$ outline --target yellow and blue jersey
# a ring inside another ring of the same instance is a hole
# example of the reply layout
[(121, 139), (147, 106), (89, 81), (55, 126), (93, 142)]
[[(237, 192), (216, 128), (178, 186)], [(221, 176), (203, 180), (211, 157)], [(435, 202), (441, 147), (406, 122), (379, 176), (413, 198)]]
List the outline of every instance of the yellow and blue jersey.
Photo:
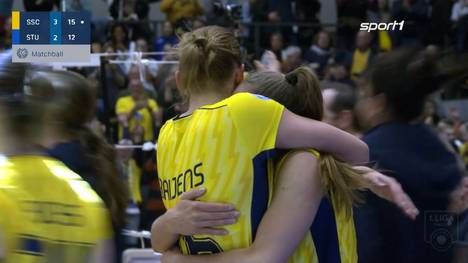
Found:
[(180, 198), (181, 194), (193, 188), (203, 187), (207, 189), (206, 194), (199, 200), (233, 204), (241, 213), (237, 223), (226, 228), (230, 233), (225, 236), (213, 236), (205, 235), (185, 236), (180, 238), (179, 245), (184, 254), (200, 254), (213, 253), (251, 246), (258, 226), (263, 215), (267, 208), (270, 196), (272, 183), (268, 171), (275, 146), (277, 132), (284, 107), (276, 102), (262, 96), (245, 93), (239, 93), (220, 102), (199, 108), (190, 115), (182, 117), (177, 117), (165, 123), (159, 135), (157, 157), (157, 164), (163, 202), (167, 209), (175, 207)]
[[(355, 228), (353, 218), (345, 208), (338, 209), (336, 194), (329, 190), (327, 196), (322, 199), (318, 209), (313, 223), (311, 226), (310, 231), (296, 249), (288, 263), (357, 263), (357, 246)], [(275, 170), (280, 171), (283, 164), (288, 160), (289, 152), (275, 165)], [(316, 157), (320, 158), (319, 152), (312, 150), (307, 150)]]
[(88, 262), (97, 243), (112, 237), (112, 233), (109, 215), (102, 201), (92, 189), (81, 177), (70, 170), (63, 163), (48, 157), (30, 155), (11, 157), (0, 162), (0, 238), (5, 245), (4, 261), (18, 263), (67, 262)]

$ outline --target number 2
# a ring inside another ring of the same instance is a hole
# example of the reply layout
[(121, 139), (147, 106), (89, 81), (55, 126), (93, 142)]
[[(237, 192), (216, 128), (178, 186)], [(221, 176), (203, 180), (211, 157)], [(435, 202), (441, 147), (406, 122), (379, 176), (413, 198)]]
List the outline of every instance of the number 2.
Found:
[(57, 35), (53, 35), (54, 37), (53, 36), (53, 41), (57, 41)]
[(216, 241), (211, 238), (198, 238), (191, 236), (184, 236), (183, 238), (187, 246), (187, 247), (189, 254), (194, 255), (211, 254), (220, 253), (223, 251), (221, 247)]

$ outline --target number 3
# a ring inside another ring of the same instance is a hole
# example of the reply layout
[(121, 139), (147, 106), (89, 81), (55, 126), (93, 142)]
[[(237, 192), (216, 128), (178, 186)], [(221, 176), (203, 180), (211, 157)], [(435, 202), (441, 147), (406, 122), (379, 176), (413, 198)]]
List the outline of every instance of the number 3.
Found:
[(211, 238), (198, 238), (191, 236), (184, 236), (183, 238), (186, 244), (188, 251), (189, 254), (195, 255), (208, 254), (212, 254), (219, 253), (223, 251), (221, 247), (216, 241)]

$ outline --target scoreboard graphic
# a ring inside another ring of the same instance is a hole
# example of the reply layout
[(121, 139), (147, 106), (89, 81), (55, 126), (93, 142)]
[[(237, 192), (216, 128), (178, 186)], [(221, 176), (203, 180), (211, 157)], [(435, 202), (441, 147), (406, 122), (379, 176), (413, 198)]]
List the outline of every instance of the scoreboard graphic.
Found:
[(56, 62), (90, 62), (90, 12), (24, 12), (12, 11), (12, 38), (13, 62), (37, 62), (41, 63)]

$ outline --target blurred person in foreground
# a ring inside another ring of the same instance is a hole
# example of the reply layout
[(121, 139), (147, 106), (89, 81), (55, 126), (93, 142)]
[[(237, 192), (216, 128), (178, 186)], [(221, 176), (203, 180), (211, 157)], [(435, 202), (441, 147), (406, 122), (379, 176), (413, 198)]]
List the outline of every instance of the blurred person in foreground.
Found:
[(113, 227), (116, 233), (115, 245), (118, 251), (116, 259), (123, 250), (122, 241), (118, 239), (125, 222), (125, 211), (128, 201), (127, 187), (124, 182), (120, 168), (116, 161), (116, 154), (113, 148), (106, 140), (91, 129), (91, 124), (96, 112), (96, 99), (95, 92), (88, 81), (80, 75), (72, 72), (62, 71), (37, 71), (32, 74), (29, 84), (31, 91), (35, 96), (37, 102), (43, 104), (43, 111), (41, 145), (46, 148), (46, 153), (52, 157), (63, 162), (70, 169), (81, 176), (93, 189), (103, 201), (110, 213)]
[(44, 154), (38, 145), (43, 111), (43, 105), (24, 85), (25, 69), (24, 65), (12, 64), (10, 54), (0, 54), (0, 116), (2, 124), (0, 128), (0, 150), (6, 157), (0, 164), (0, 261), (17, 263), (30, 262), (112, 262), (112, 233), (109, 215), (102, 200), (84, 180), (61, 162)]
[(444, 84), (466, 74), (466, 66), (454, 66), (444, 63), (436, 50), (424, 50), (406, 49), (384, 54), (378, 57), (365, 78), (364, 84), (360, 86), (357, 112), (360, 122), (368, 130), (363, 139), (370, 148), (371, 161), (376, 163), (378, 167), (397, 179), (421, 211), (420, 216), (414, 221), (408, 220), (390, 204), (377, 199), (375, 195), (367, 194), (367, 203), (355, 210), (355, 218), (358, 244), (359, 262), (400, 263), (427, 262), (442, 263), (451, 262), (452, 258), (454, 234), (450, 224), (455, 222), (435, 222), (445, 216), (453, 218), (466, 208), (466, 176), (462, 180), (463, 171), (458, 165), (455, 155), (449, 151), (434, 132), (424, 124), (423, 115), (424, 104), (430, 94), (442, 88)]

